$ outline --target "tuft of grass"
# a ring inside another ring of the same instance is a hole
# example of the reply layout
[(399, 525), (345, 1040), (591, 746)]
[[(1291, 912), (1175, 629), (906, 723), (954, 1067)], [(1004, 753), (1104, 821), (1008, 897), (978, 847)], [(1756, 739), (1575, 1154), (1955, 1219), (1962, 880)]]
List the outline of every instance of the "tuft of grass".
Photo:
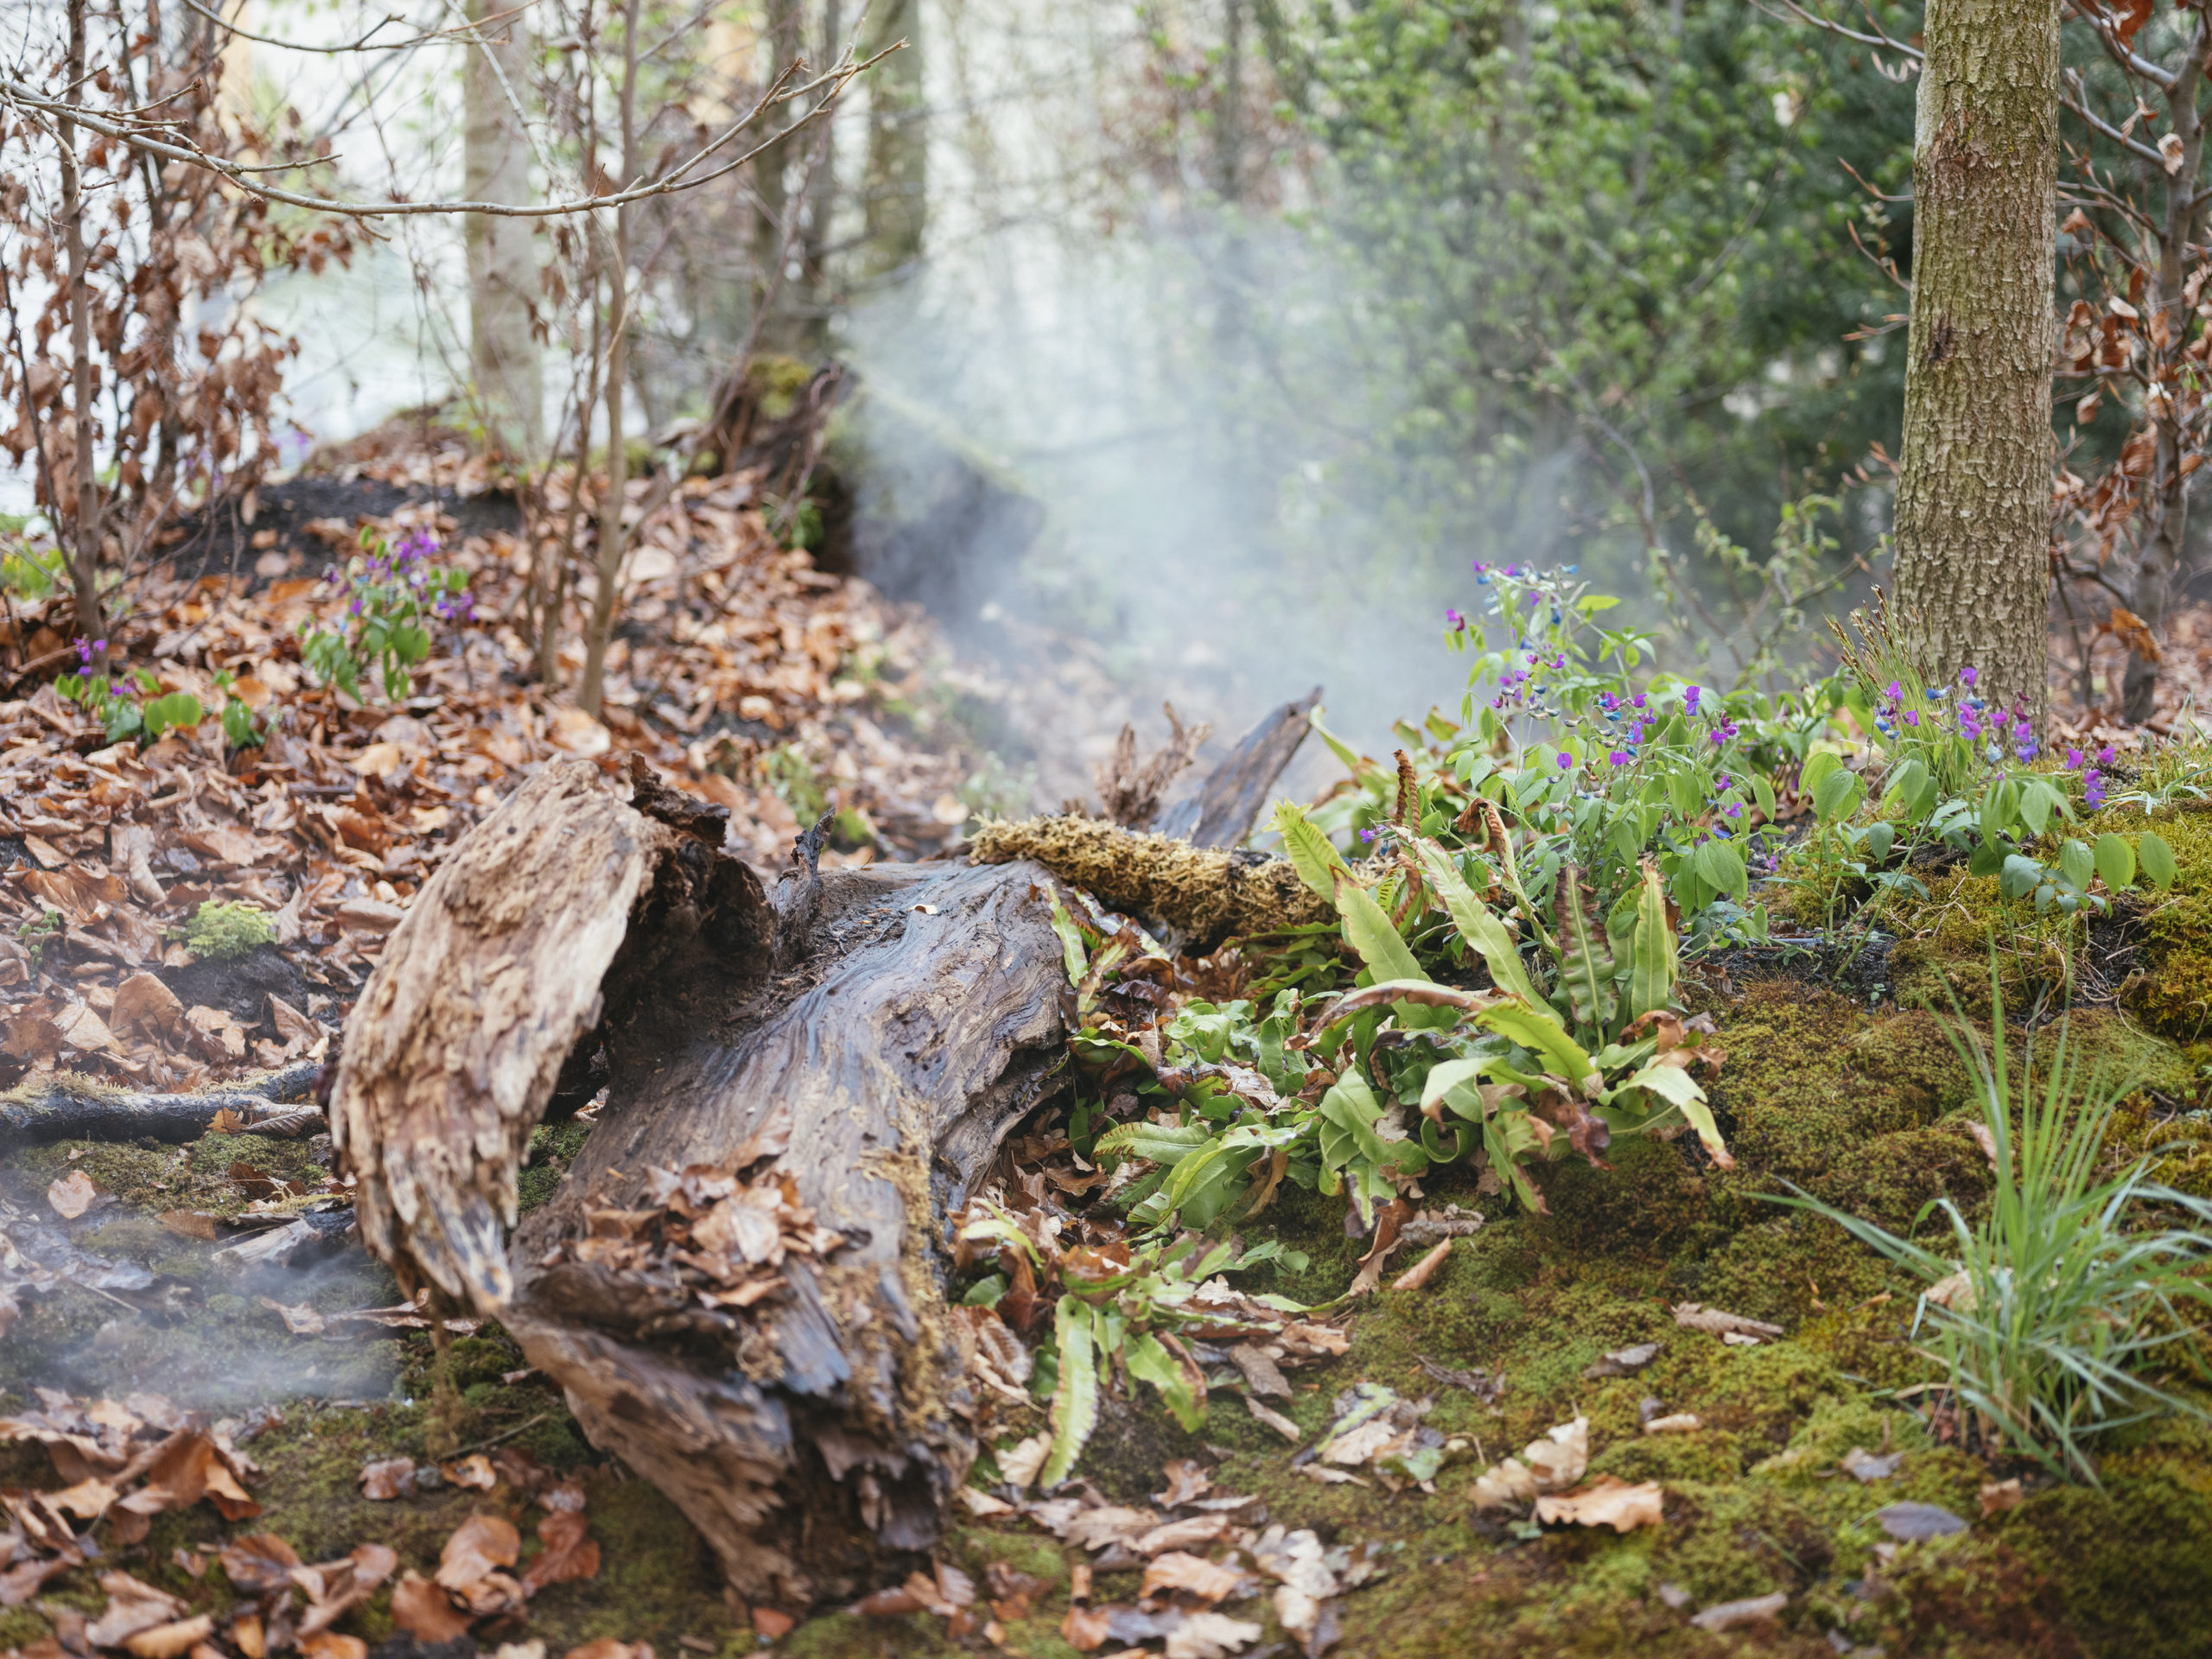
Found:
[(1984, 1433), (2065, 1478), (2098, 1484), (2085, 1442), (2092, 1436), (2169, 1412), (2212, 1423), (2212, 1410), (2149, 1379), (2150, 1370), (2179, 1362), (2204, 1375), (2201, 1346), (2185, 1309), (2212, 1303), (2203, 1269), (2212, 1255), (2212, 1203), (2148, 1180), (2148, 1155), (2114, 1177), (2099, 1178), (2108, 1124), (2128, 1090), (2100, 1075), (2084, 1081), (2069, 1058), (2066, 1027), (2038, 1089), (2032, 1035), (2021, 1057), (2017, 1133), (1998, 963), (1991, 963), (1994, 1045), (1988, 1047), (1962, 1019), (1948, 1022), (1948, 1035), (1969, 1070), (1994, 1172), (1986, 1216), (1971, 1225), (1948, 1196), (1923, 1206), (1911, 1230), (1939, 1210), (1951, 1225), (1947, 1254), (1815, 1199), (1797, 1188), (1772, 1200), (1819, 1214), (1925, 1282), (1913, 1332), (1930, 1331), (1922, 1351), (1944, 1370), (1954, 1399), (1976, 1414)]

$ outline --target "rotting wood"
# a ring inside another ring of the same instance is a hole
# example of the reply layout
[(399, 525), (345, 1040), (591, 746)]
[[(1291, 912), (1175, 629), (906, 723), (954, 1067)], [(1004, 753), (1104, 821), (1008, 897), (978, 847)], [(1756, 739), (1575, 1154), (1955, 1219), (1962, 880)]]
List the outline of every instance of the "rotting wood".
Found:
[[(1065, 976), (1041, 870), (938, 863), (817, 872), (810, 849), (772, 891), (721, 847), (722, 813), (661, 787), (643, 767), (619, 778), (580, 760), (551, 765), (471, 833), (414, 901), (350, 1020), (331, 1115), (342, 1167), (356, 1175), (363, 1237), (411, 1281), (429, 1281), (503, 1324), (533, 1363), (562, 1385), (587, 1435), (668, 1492), (715, 1549), (734, 1588), (752, 1601), (804, 1606), (898, 1578), (935, 1543), (976, 1451), (963, 1356), (943, 1298), (942, 1230), (1012, 1126), (1050, 1090), (1065, 1056)], [(739, 1166), (785, 1177), (834, 1247), (782, 1262), (783, 1288), (745, 1308), (713, 1305), (673, 1270), (634, 1271), (588, 1248), (595, 1227), (654, 1208), (655, 1172)], [(604, 1050), (609, 1099), (559, 1192), (514, 1231), (517, 1169), (566, 1061)]]
[(1318, 685), (1304, 697), (1279, 706), (1254, 724), (1193, 793), (1164, 806), (1151, 824), (1154, 833), (1187, 840), (1198, 848), (1232, 848), (1244, 842), (1267, 805), (1268, 794), (1312, 728), (1309, 716), (1320, 702), (1323, 689)]

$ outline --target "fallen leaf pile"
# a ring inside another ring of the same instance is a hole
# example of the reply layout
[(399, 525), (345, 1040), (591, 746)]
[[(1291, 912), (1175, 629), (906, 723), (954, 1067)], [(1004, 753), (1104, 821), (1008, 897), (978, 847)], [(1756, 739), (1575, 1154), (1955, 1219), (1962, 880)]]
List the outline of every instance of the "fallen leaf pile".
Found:
[(1662, 1520), (1663, 1491), (1656, 1482), (1630, 1484), (1605, 1475), (1587, 1485), (1581, 1484), (1589, 1461), (1588, 1419), (1579, 1416), (1568, 1423), (1554, 1426), (1543, 1438), (1529, 1444), (1518, 1459), (1510, 1458), (1485, 1471), (1475, 1482), (1472, 1499), (1478, 1510), (1498, 1510), (1533, 1502), (1533, 1518), (1537, 1523), (1607, 1526), (1624, 1533), (1643, 1526), (1659, 1525)]
[(155, 1516), (208, 1502), (227, 1520), (251, 1518), (260, 1511), (245, 1484), (260, 1472), (254, 1464), (202, 1415), (181, 1412), (160, 1395), (137, 1393), (122, 1401), (81, 1401), (52, 1389), (38, 1389), (39, 1409), (0, 1419), (0, 1440), (41, 1444), (65, 1487), (57, 1492), (0, 1492), (10, 1519), (9, 1567), (0, 1575), (0, 1605), (21, 1605), (54, 1574), (99, 1557), (100, 1548), (89, 1537), (94, 1526), (105, 1519), (111, 1541), (130, 1544), (144, 1538)]
[[(730, 809), (732, 844), (767, 866), (781, 861), (805, 815), (837, 811), (845, 861), (932, 853), (957, 836), (981, 797), (962, 795), (982, 763), (938, 710), (1007, 696), (1010, 689), (955, 664), (920, 611), (887, 604), (865, 582), (817, 572), (808, 554), (779, 547), (743, 480), (689, 481), (639, 523), (623, 575), (621, 626), (608, 650), (604, 722), (529, 683), (534, 652), (518, 628), (534, 549), (527, 534), (457, 535), (454, 521), (428, 503), (371, 521), (390, 542), (424, 528), (445, 542), (438, 558), (468, 571), (478, 621), (439, 628), (408, 698), (364, 705), (311, 683), (300, 660), (299, 626), (343, 612), (346, 596), (322, 571), (358, 550), (356, 522), (316, 521), (315, 556), (263, 550), (249, 575), (148, 573), (109, 632), (119, 681), (140, 672), (198, 697), (211, 717), (149, 745), (110, 743), (86, 715), (57, 696), (51, 677), (72, 667), (66, 597), (14, 610), (0, 640), (0, 664), (41, 664), (0, 700), (0, 1088), (28, 1073), (68, 1068), (169, 1090), (322, 1054), (353, 995), (415, 893), (472, 824), (524, 777), (556, 754), (635, 751), (683, 787)], [(198, 906), (208, 900), (254, 906), (301, 970), (303, 993), (217, 995), (181, 939)], [(218, 715), (232, 695), (277, 727), (264, 746), (227, 754)], [(576, 684), (588, 576), (565, 631), (564, 682)], [(557, 539), (565, 505), (555, 483), (541, 535)], [(476, 464), (448, 456), (431, 468), (449, 481)]]
[(588, 1207), (586, 1237), (557, 1244), (541, 1261), (545, 1268), (569, 1260), (662, 1286), (674, 1295), (717, 1313), (742, 1310), (787, 1287), (779, 1270), (789, 1258), (823, 1259), (846, 1243), (838, 1232), (817, 1225), (814, 1210), (800, 1203), (795, 1178), (771, 1166), (747, 1179), (747, 1166), (780, 1155), (789, 1142), (788, 1114), (723, 1163), (648, 1171), (647, 1205), (637, 1208)]
[[(1060, 1633), (1079, 1652), (1125, 1651), (1157, 1640), (1167, 1659), (1220, 1659), (1259, 1640), (1262, 1624), (1230, 1611), (1270, 1591), (1277, 1619), (1312, 1657), (1324, 1652), (1338, 1637), (1338, 1599), (1384, 1571), (1382, 1552), (1370, 1545), (1325, 1547), (1313, 1531), (1267, 1523), (1256, 1497), (1218, 1491), (1203, 1465), (1188, 1459), (1168, 1463), (1164, 1472), (1168, 1489), (1154, 1496), (1154, 1506), (1112, 1504), (1084, 1483), (1049, 1497), (1029, 1498), (1013, 1471), (1026, 1467), (1032, 1480), (1049, 1439), (1041, 1435), (998, 1458), (1010, 1478), (1011, 1499), (969, 1490), (970, 1506), (978, 1515), (1026, 1518), (1095, 1559), (1076, 1567), (1071, 1605)], [(934, 1581), (917, 1573), (906, 1586), (865, 1599), (854, 1611), (881, 1617), (923, 1611), (943, 1614), (955, 1639), (969, 1630), (995, 1643), (1003, 1639), (1002, 1624), (1026, 1615), (1028, 1596), (1041, 1586), (995, 1565), (991, 1571), (989, 1621), (973, 1611), (973, 1586), (942, 1567)], [(1141, 1572), (1139, 1595), (1134, 1602), (1100, 1602), (1090, 1594), (1095, 1573)]]

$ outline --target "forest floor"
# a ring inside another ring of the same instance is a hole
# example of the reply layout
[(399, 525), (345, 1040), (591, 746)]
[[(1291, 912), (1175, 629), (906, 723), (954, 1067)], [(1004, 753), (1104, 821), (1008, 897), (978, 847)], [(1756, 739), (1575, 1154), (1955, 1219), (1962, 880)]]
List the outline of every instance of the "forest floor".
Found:
[[(1764, 1201), (1784, 1181), (1897, 1229), (1945, 1196), (1973, 1212), (1990, 1170), (1967, 1121), (1967, 1072), (1928, 1000), (1984, 975), (1994, 925), (2016, 1013), (2070, 986), (2075, 1052), (2128, 1083), (2113, 1155), (2156, 1150), (2163, 1179), (2212, 1191), (2212, 814), (2183, 807), (2158, 823), (2182, 864), (2171, 891), (2070, 936), (2018, 920), (1961, 871), (1842, 950), (1742, 950), (1704, 963), (1688, 984), (1728, 1055), (1712, 1096), (1738, 1166), (1720, 1171), (1678, 1142), (1633, 1142), (1603, 1172), (1562, 1161), (1545, 1173), (1549, 1215), (1525, 1214), (1446, 1171), (1424, 1207), (1458, 1223), (1432, 1271), (1398, 1288), (1410, 1246), (1331, 1323), (1343, 1352), (1220, 1392), (1196, 1431), (1116, 1390), (1072, 1482), (1048, 1497), (1033, 1489), (1042, 1405), (1002, 1390), (988, 1426), (994, 1451), (931, 1573), (865, 1611), (749, 1606), (726, 1597), (710, 1554), (662, 1495), (588, 1446), (554, 1390), (494, 1325), (433, 1319), (344, 1234), (348, 1193), (325, 1135), (254, 1134), (229, 1121), (183, 1146), (53, 1141), (0, 1158), (0, 1650), (164, 1659), (493, 1651), (517, 1659), (683, 1655), (1104, 1655), (1788, 1654), (2193, 1656), (2212, 1649), (2212, 1431), (2161, 1418), (2104, 1437), (2094, 1487), (1985, 1456), (1928, 1404), (1910, 1286), (1832, 1227)], [(216, 669), (286, 721), (264, 749), (226, 758), (215, 730), (113, 746), (41, 680), (0, 701), (0, 1078), (20, 1091), (63, 1072), (132, 1090), (200, 1090), (321, 1061), (405, 906), (475, 820), (549, 756), (629, 750), (729, 811), (736, 842), (766, 868), (782, 861), (801, 822), (836, 813), (830, 861), (946, 855), (978, 813), (1019, 807), (1022, 779), (984, 757), (1044, 743), (1093, 670), (1071, 653), (1058, 680), (1017, 684), (954, 662), (925, 619), (777, 545), (740, 488), (690, 486), (641, 530), (602, 724), (545, 696), (522, 672), (523, 531), (457, 509), (484, 482), (459, 454), (359, 462), (353, 481), (442, 499), (365, 502), (392, 533), (428, 520), (473, 575), (482, 624), (446, 638), (404, 704), (360, 706), (307, 683), (291, 638), (357, 528), (337, 488), (272, 510), (235, 569), (147, 577), (120, 639), (132, 663), (217, 705)], [(1662, 1515), (1630, 1530), (1495, 1519), (1471, 1503), (1484, 1466), (1541, 1440), (1580, 1443), (1587, 1477), (1658, 1485)], [(1317, 1305), (1345, 1294), (1373, 1241), (1347, 1237), (1337, 1203), (1291, 1188), (1243, 1235), (1304, 1253), (1239, 1283)], [(1079, 1214), (1089, 1201), (1051, 1106), (1016, 1134), (1001, 1174), (1024, 1203)], [(521, 1197), (543, 1204), (589, 1130), (588, 1121), (538, 1131)], [(227, 902), (266, 913), (265, 941), (202, 913)], [(26, 616), (9, 645), (35, 658), (54, 647)], [(1402, 1460), (1413, 1443), (1442, 1453), (1425, 1479)]]

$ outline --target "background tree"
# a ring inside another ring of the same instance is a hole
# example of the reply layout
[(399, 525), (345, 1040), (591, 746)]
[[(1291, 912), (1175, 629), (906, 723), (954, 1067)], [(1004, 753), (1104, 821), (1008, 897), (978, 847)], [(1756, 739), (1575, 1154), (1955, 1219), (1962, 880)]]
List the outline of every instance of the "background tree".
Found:
[(1901, 612), (1922, 639), (1929, 671), (1942, 681), (1974, 664), (1993, 702), (2024, 701), (2040, 725), (2047, 698), (2054, 258), (2059, 78), (2059, 18), (2056, 0), (1932, 0), (1923, 22), (1925, 58), (1918, 92), (1914, 169), (1913, 285), (1897, 513), (1897, 589)]
[[(478, 215), (465, 220), (470, 296), (470, 362), (486, 430), (495, 445), (512, 455), (531, 462), (542, 457), (544, 392), (537, 339), (538, 237), (528, 220)], [(532, 199), (530, 144), (525, 125), (536, 81), (527, 15), (515, 16), (503, 0), (469, 0), (468, 18), (478, 26), (474, 48), (465, 56), (465, 196), (472, 200), (525, 204)]]

